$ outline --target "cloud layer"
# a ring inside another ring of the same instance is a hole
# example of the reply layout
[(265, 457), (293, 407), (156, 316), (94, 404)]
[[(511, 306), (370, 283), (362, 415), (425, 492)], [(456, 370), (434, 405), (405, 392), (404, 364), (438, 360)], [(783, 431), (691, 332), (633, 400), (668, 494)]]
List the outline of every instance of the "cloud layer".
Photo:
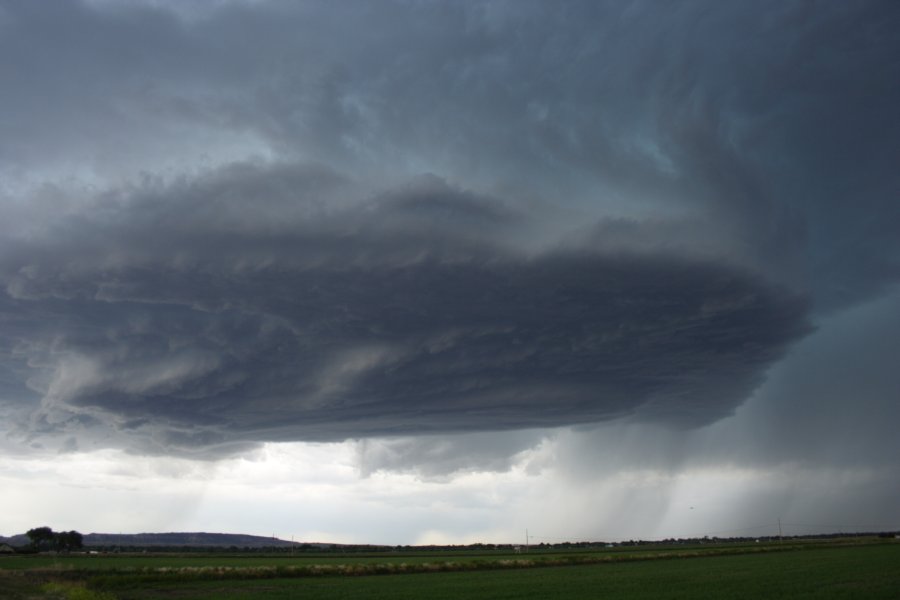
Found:
[(490, 200), (456, 190), (432, 178), (348, 209), (322, 208), (303, 202), (303, 189), (342, 184), (339, 177), (243, 167), (188, 185), (165, 186), (111, 199), (76, 219), (56, 221), (38, 240), (26, 235), (8, 244), (2, 263), (6, 292), (2, 306), (6, 354), (31, 391), (14, 406), (26, 409), (33, 433), (65, 430), (74, 424), (96, 424), (173, 449), (241, 441), (326, 440), (403, 434), (546, 427), (630, 417), (690, 427), (714, 421), (741, 403), (789, 343), (808, 331), (804, 299), (748, 270), (708, 260), (623, 251), (616, 254), (573, 245), (527, 253), (515, 239), (527, 219)]
[(562, 8), (528, 2), (280, 4), (231, 2), (211, 4), (0, 3), (0, 50), (2, 87), (0, 131), (0, 408), (10, 440), (67, 449), (115, 446), (142, 452), (221, 455), (265, 442), (528, 429), (621, 420), (686, 429), (717, 422), (743, 404), (793, 345), (833, 315), (889, 293), (900, 277), (896, 164), (900, 134), (894, 108), (900, 100), (900, 13), (894, 3), (764, 3), (749, 7), (691, 2), (668, 6), (572, 1)]

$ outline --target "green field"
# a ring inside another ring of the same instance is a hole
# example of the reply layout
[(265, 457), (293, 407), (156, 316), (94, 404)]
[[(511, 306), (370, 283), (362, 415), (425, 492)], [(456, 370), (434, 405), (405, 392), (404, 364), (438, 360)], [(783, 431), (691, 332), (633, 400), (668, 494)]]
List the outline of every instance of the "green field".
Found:
[(571, 553), (558, 552), (500, 556), (468, 553), (412, 553), (375, 556), (318, 556), (314, 557), (182, 556), (136, 555), (130, 556), (0, 557), (0, 598), (67, 598), (71, 600), (178, 598), (240, 599), (261, 598), (435, 598), (596, 598), (606, 596), (624, 598), (900, 598), (900, 543), (889, 543), (758, 545), (728, 545), (685, 548), (638, 548)]

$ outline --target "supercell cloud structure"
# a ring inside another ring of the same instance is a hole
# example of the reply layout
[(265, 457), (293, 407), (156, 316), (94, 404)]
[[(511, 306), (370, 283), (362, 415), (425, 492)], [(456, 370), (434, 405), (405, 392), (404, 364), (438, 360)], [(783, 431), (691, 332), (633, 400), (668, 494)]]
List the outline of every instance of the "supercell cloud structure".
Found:
[[(619, 421), (691, 431), (735, 414), (791, 352), (837, 315), (892, 296), (900, 274), (900, 215), (897, 202), (900, 147), (900, 12), (895, 2), (654, 3), (557, 2), (190, 3), (0, 2), (0, 210), (0, 414), (7, 447), (73, 449), (114, 447), (142, 453), (223, 456), (263, 443), (524, 430)], [(865, 390), (882, 411), (894, 411), (881, 388)], [(836, 406), (846, 400), (826, 393), (823, 401)]]
[[(223, 441), (336, 440), (352, 437), (567, 425), (630, 416), (693, 427), (729, 414), (758, 384), (764, 370), (807, 330), (805, 301), (751, 272), (712, 261), (663, 255), (595, 252), (588, 246), (543, 251), (527, 256), (499, 244), (522, 220), (485, 201), (432, 185), (337, 212), (313, 211), (280, 224), (254, 223), (253, 210), (267, 211), (257, 203), (233, 223), (225, 222), (230, 207), (216, 196), (232, 187), (212, 185), (181, 192), (166, 188), (146, 198), (107, 207), (102, 223), (90, 216), (53, 226), (40, 241), (22, 240), (4, 252), (4, 338), (9, 364), (30, 389), (21, 402), (36, 428), (65, 430), (71, 421), (149, 436), (165, 445), (206, 445)], [(169, 197), (192, 192), (188, 208)], [(253, 175), (269, 182), (280, 174), (264, 170)]]

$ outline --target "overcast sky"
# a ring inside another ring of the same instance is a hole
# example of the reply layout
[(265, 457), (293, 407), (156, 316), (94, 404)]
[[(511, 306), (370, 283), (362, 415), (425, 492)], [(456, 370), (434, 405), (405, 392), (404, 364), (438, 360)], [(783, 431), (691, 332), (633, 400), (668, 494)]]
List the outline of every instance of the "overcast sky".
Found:
[(491, 542), (548, 541), (774, 534), (780, 518), (787, 533), (900, 529), (900, 368), (900, 5), (894, 1), (341, 1), (0, 1), (0, 439), (1, 535), (41, 525), (90, 532), (201, 530), (272, 535), (300, 540), (380, 543)]

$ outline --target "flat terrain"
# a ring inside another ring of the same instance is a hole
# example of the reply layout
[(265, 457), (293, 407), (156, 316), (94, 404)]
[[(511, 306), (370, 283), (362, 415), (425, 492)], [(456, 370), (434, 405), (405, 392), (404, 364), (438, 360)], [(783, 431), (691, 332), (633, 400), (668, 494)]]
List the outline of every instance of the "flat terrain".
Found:
[(588, 552), (493, 556), (467, 553), (400, 553), (381, 556), (252, 557), (242, 556), (138, 556), (0, 557), (0, 598), (44, 598), (144, 600), (154, 598), (239, 599), (262, 598), (434, 598), (595, 598), (604, 596), (626, 598), (900, 598), (900, 543), (891, 540), (883, 543), (762, 545), (751, 546), (727, 545), (696, 548), (636, 548)]

